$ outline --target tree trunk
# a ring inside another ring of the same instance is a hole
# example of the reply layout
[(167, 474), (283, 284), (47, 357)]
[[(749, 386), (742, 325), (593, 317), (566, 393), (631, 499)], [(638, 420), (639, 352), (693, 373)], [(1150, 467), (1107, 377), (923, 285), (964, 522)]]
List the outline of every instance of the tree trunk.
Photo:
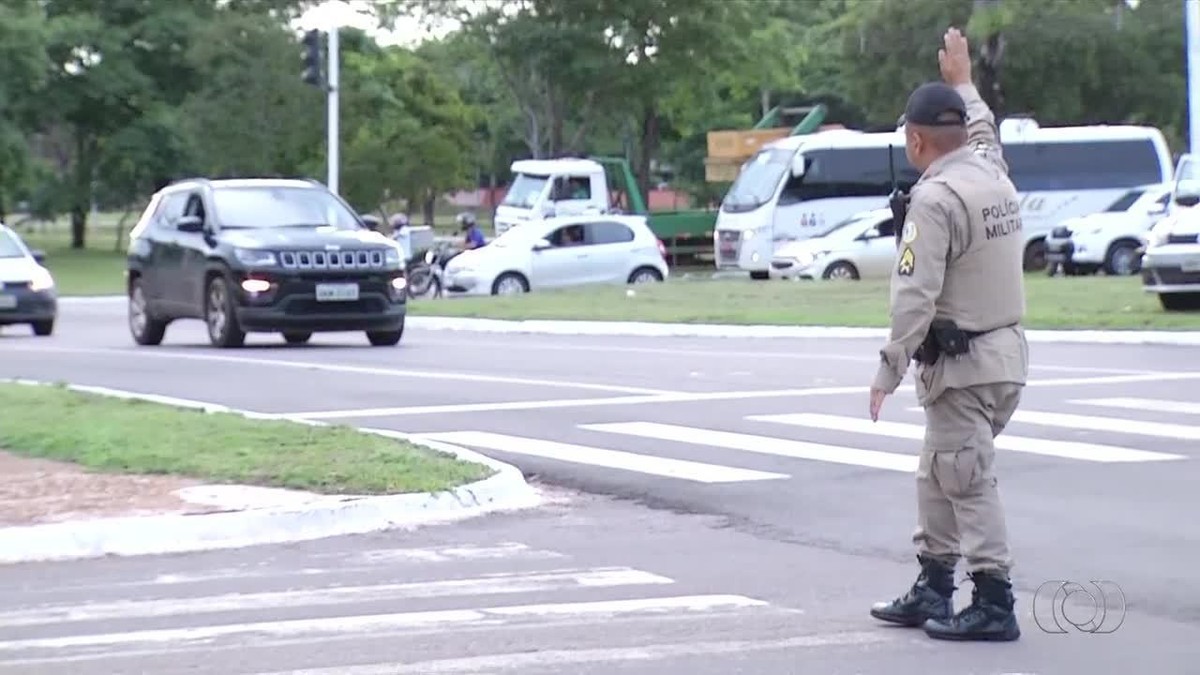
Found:
[(424, 225), (428, 226), (432, 228), (435, 223), (436, 192), (431, 189), (427, 191), (423, 206), (423, 217)]
[(640, 149), (636, 171), (639, 190), (646, 202), (646, 208), (649, 209), (649, 204), (651, 184), (651, 160), (657, 153), (661, 137), (660, 121), (656, 101), (649, 100), (644, 103), (641, 124)]
[(71, 227), (71, 249), (83, 249), (86, 245), (86, 233), (87, 217), (91, 206), (92, 196), (93, 163), (94, 155), (94, 143), (83, 132), (76, 130), (75, 162), (71, 185), (70, 207)]

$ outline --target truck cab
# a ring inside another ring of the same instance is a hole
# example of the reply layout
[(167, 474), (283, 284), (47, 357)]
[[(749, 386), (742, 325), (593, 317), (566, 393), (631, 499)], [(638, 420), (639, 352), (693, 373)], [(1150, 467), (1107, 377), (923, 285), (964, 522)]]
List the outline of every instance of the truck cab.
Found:
[(499, 236), (512, 227), (527, 221), (562, 215), (579, 215), (592, 212), (603, 213), (610, 207), (609, 188), (604, 167), (598, 162), (587, 159), (556, 159), (552, 160), (518, 160), (511, 165), (514, 179), (504, 199), (497, 207), (494, 220), (495, 235)]

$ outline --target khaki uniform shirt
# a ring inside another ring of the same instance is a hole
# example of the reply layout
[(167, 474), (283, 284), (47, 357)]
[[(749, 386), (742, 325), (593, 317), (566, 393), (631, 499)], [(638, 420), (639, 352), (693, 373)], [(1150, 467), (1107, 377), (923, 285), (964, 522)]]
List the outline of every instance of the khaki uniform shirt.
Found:
[(950, 319), (966, 331), (992, 331), (971, 340), (970, 351), (958, 357), (941, 356), (932, 366), (918, 366), (916, 389), (922, 406), (934, 400), (944, 389), (999, 382), (1026, 383), (1029, 351), (1021, 323), (1024, 314), (1023, 259), (1025, 241), (1017, 191), (1010, 181), (993, 115), (972, 84), (957, 87), (967, 106), (968, 145), (934, 161), (914, 186), (891, 280), (890, 340), (881, 351), (881, 362), (873, 387), (891, 394), (901, 383), (915, 351), (922, 343), (934, 318)]

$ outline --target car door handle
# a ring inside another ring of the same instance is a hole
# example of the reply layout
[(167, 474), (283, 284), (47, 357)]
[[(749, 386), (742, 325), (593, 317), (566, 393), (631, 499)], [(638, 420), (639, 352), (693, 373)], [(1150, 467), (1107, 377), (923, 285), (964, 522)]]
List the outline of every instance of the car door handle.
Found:
[(578, 254), (576, 258), (583, 259), (588, 257), (588, 254)]

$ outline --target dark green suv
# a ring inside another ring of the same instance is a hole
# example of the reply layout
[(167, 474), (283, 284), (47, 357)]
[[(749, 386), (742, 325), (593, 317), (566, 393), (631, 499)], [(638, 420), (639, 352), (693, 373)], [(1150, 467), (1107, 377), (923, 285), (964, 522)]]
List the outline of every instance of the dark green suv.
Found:
[(211, 344), (220, 347), (241, 347), (248, 332), (279, 332), (289, 344), (305, 343), (315, 331), (364, 331), (373, 346), (396, 346), (402, 338), (406, 314), (406, 283), (402, 249), (393, 241), (367, 228), (353, 209), (319, 182), (295, 179), (191, 179), (174, 183), (156, 192), (130, 236), (127, 264), (129, 326), (134, 340), (140, 345), (157, 345), (163, 340), (167, 326), (176, 319), (204, 319)]

